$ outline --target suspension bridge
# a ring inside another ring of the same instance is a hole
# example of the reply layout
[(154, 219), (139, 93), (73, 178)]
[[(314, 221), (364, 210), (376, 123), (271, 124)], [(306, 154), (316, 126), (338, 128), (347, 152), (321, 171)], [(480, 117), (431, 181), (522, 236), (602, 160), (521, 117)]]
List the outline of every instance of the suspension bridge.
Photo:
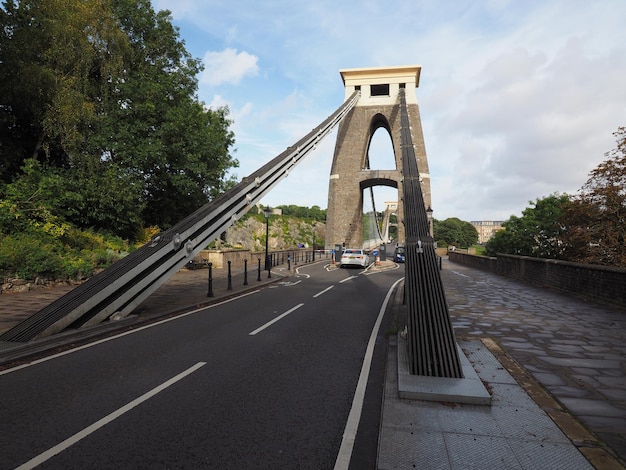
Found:
[[(428, 175), (419, 170), (427, 168), (417, 104), (413, 95), (408, 103), (405, 92), (408, 83), (418, 86), (420, 66), (365, 69), (348, 69), (340, 71), (346, 87), (346, 99), (333, 113), (301, 139), (232, 188), (169, 229), (157, 235), (148, 243), (1, 335), (0, 342), (26, 342), (56, 334), (68, 329), (87, 328), (108, 320), (123, 319), (203, 249), (256, 204), (300, 162), (317, 147), (320, 141), (339, 125), (337, 144), (330, 182), (341, 183), (352, 175), (342, 173), (340, 161), (354, 158), (354, 153), (341, 157), (346, 142), (356, 133), (359, 141), (363, 127), (368, 127), (369, 139), (376, 128), (385, 127), (390, 133), (399, 131), (394, 147), (398, 152), (396, 158), (402, 168), (383, 172), (369, 169), (366, 150), (362, 156), (356, 190), (348, 186), (349, 191), (358, 194), (359, 204), (350, 204), (350, 196), (331, 183), (329, 194), (330, 239), (327, 246), (341, 237), (350, 244), (357, 240), (359, 244), (378, 245), (382, 239), (372, 187), (376, 183), (402, 188), (402, 197), (397, 212), (404, 219), (404, 229), (398, 224), (398, 232), (406, 236), (407, 253), (405, 290), (409, 314), (410, 353), (416, 374), (457, 377), (461, 374), (458, 355), (439, 274), (435, 251), (426, 210), (424, 187), (430, 202)], [(365, 230), (358, 234), (358, 228), (362, 228), (363, 199), (369, 199), (371, 209), (365, 220)], [(370, 123), (365, 125), (356, 118), (365, 111), (371, 114)], [(421, 149), (421, 157), (416, 155), (416, 147)], [(345, 209), (345, 216), (338, 215)]]

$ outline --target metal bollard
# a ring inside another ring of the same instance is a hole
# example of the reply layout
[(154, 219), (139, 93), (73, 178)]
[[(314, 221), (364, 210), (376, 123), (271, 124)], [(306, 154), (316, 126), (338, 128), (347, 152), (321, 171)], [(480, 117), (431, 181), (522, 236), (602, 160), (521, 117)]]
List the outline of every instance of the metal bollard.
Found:
[(228, 264), (228, 283), (227, 290), (229, 290), (229, 291), (233, 289), (232, 287), (232, 283), (231, 266), (231, 262), (229, 259)]
[(288, 271), (290, 271), (291, 267), (291, 257), (289, 254), (287, 257)]
[(212, 284), (213, 283), (212, 274), (212, 262), (208, 262), (208, 290), (207, 297), (214, 297)]
[(258, 259), (258, 274), (257, 281), (261, 281), (261, 261), (259, 257)]
[(247, 259), (244, 259), (244, 280), (243, 284), (244, 286), (248, 285), (247, 274)]

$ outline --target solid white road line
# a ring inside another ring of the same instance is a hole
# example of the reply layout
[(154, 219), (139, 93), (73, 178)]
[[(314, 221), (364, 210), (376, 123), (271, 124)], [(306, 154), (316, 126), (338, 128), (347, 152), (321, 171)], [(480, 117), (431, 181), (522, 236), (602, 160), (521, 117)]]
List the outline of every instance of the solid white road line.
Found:
[(206, 310), (231, 302), (256, 293), (260, 292), (260, 290), (255, 290), (220, 302), (196, 309), (177, 316), (172, 317), (131, 330), (109, 337), (99, 340), (59, 353), (52, 355), (9, 369), (0, 372), (0, 376), (13, 372), (41, 363), (70, 354), (125, 336), (132, 334), (166, 323)]
[(356, 279), (358, 277), (356, 276), (350, 276), (338, 282), (341, 283), (348, 281), (352, 279)]
[(386, 296), (382, 305), (376, 322), (371, 333), (363, 363), (359, 379), (344, 432), (342, 442), (334, 468), (336, 470), (341, 470), (348, 469), (361, 416), (365, 393), (373, 355), (376, 338), (390, 298), (393, 291), (397, 284), (405, 278), (401, 278), (394, 283), (390, 288)]
[(25, 463), (19, 466), (16, 470), (22, 470), (31, 469), (43, 463), (96, 431), (139, 405), (200, 368), (206, 364), (206, 362), (198, 362), (198, 363), (155, 388), (108, 415), (79, 432), (70, 437), (57, 445), (42, 453)]
[(308, 265), (304, 265), (306, 266), (300, 266), (294, 269), (297, 275), (306, 276), (304, 277), (309, 278), (311, 277), (309, 274), (305, 273), (301, 273), (300, 270), (302, 268), (308, 267)]
[(262, 331), (283, 318), (304, 305), (305, 304), (301, 303), (287, 311), (270, 321), (253, 331), (248, 334), (252, 336), (253, 336)]
[(333, 288), (335, 286), (329, 286), (329, 287), (314, 295), (312, 296), (315, 298), (316, 298), (320, 296)]

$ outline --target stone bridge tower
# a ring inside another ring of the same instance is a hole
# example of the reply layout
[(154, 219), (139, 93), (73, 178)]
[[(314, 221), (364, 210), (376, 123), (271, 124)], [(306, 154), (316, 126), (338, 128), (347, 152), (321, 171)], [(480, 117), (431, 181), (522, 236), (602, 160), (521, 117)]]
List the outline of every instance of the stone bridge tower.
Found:
[[(369, 187), (382, 185), (397, 188), (398, 192), (398, 240), (401, 244), (405, 238), (403, 219), (404, 215), (401, 138), (399, 89), (405, 89), (412, 136), (422, 187), (425, 206), (430, 208), (431, 202), (430, 179), (417, 99), (413, 89), (418, 87), (421, 69), (420, 65), (348, 69), (340, 70), (345, 89), (346, 100), (356, 90), (360, 90), (361, 95), (356, 105), (343, 120), (339, 126), (330, 177), (326, 235), (326, 248), (333, 248), (336, 244), (348, 247), (361, 247), (362, 235), (363, 191)], [(370, 169), (368, 153), (373, 134), (382, 126), (390, 134), (395, 160), (395, 169)]]

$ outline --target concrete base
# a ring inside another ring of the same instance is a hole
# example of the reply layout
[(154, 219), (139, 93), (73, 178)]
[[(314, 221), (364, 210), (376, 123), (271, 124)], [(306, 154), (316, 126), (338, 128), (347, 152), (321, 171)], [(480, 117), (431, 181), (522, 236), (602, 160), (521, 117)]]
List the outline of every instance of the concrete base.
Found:
[(455, 378), (420, 376), (410, 374), (407, 339), (400, 333), (398, 337), (398, 390), (400, 398), (431, 401), (484, 405), (491, 405), (491, 396), (460, 347), (457, 344), (464, 378)]

